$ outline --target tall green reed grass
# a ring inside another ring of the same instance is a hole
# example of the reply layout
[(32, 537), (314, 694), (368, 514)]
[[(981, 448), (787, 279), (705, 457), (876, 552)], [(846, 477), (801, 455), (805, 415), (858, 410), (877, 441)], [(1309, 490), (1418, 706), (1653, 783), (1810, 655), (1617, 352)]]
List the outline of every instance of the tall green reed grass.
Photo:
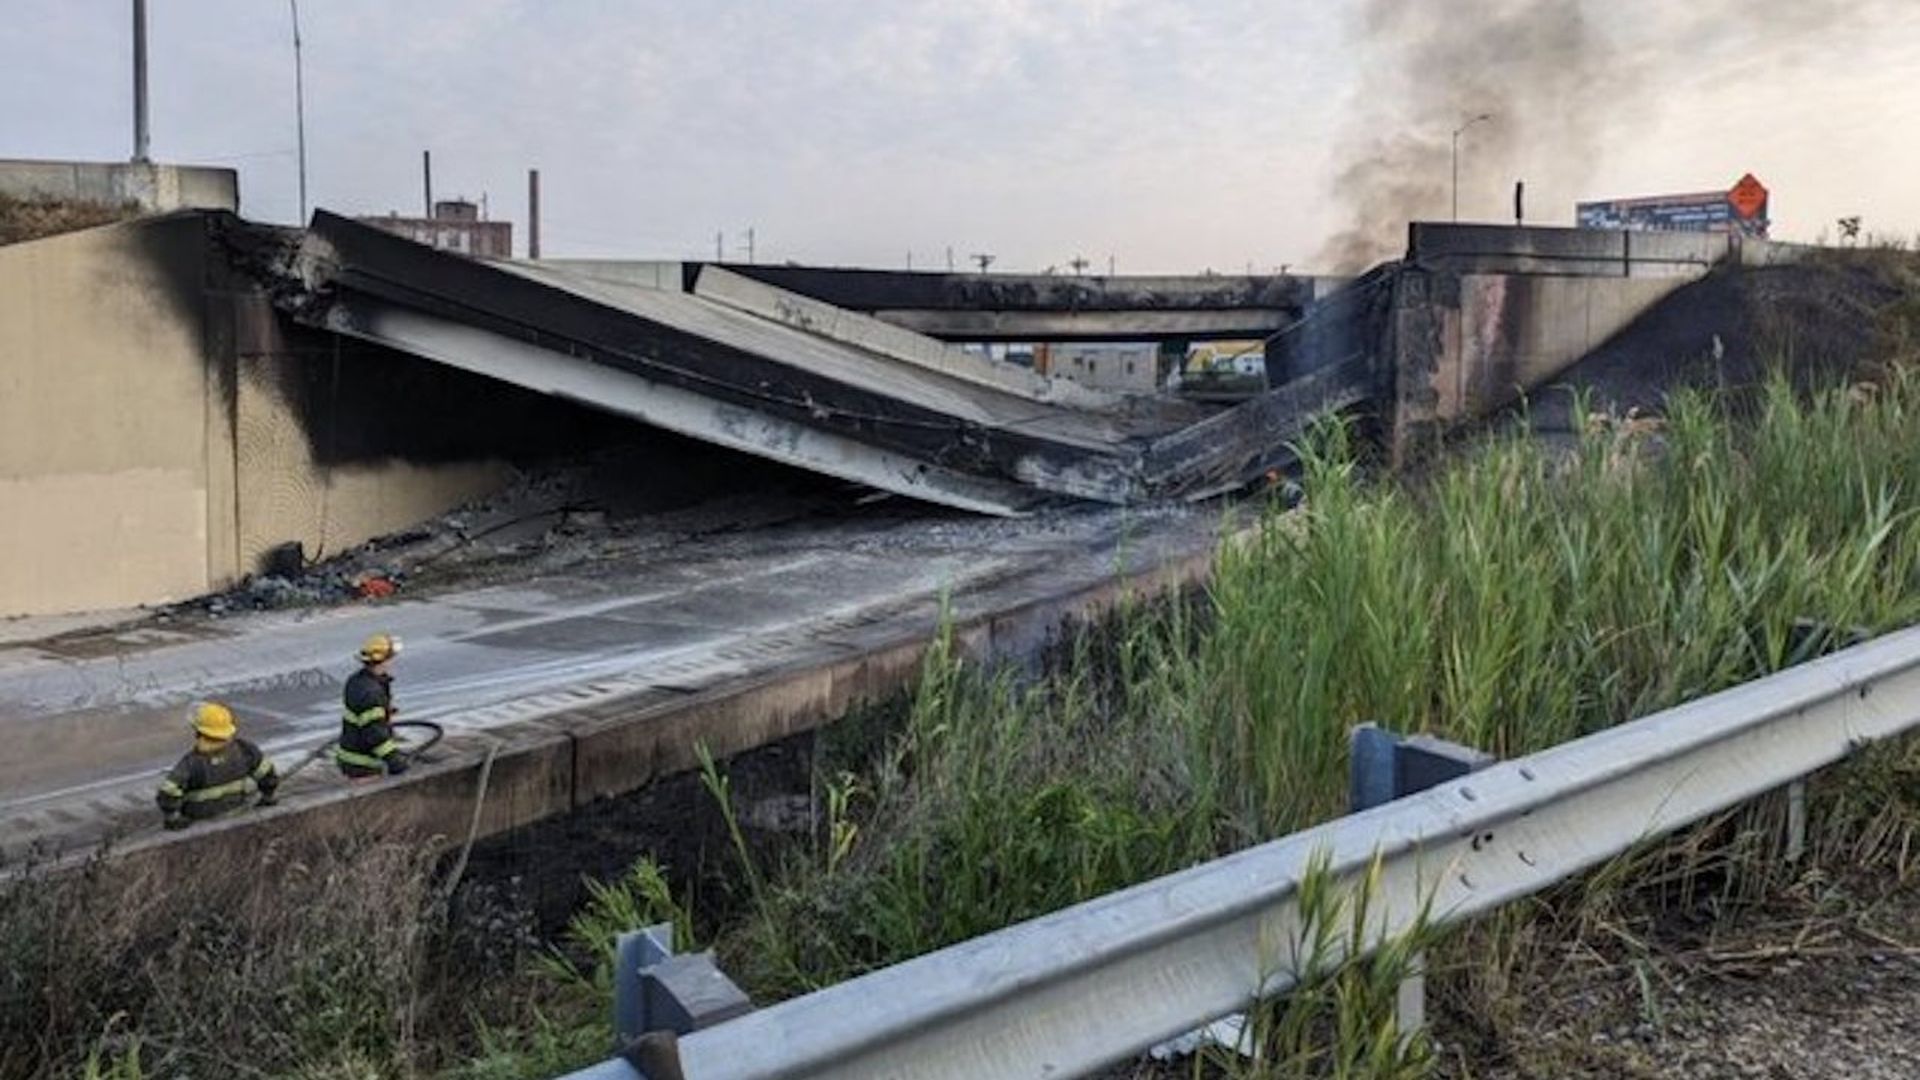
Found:
[(1882, 385), (1797, 393), (1783, 377), (1741, 402), (1678, 393), (1662, 422), (1599, 420), (1565, 446), (1514, 434), (1492, 434), (1417, 481), (1366, 477), (1343, 426), (1327, 426), (1302, 447), (1307, 502), (1295, 512), (1268, 511), (1222, 550), (1205, 597), (1131, 608), (1080, 642), (1057, 671), (1034, 683), (976, 669), (946, 641), (930, 656), (905, 729), (857, 788), (852, 830), (752, 876), (756, 917), (722, 942), (723, 956), (764, 996), (813, 988), (1327, 819), (1344, 809), (1347, 730), (1362, 721), (1441, 734), (1507, 757), (1528, 753), (1768, 673), (1799, 657), (1809, 625), (1878, 632), (1916, 621), (1920, 606), (1920, 380), (1897, 373)]

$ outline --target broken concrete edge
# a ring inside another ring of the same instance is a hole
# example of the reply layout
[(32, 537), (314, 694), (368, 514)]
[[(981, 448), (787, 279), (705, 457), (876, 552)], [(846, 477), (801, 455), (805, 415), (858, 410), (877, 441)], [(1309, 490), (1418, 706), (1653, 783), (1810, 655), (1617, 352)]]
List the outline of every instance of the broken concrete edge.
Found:
[[(860, 705), (911, 688), (942, 627), (937, 623), (924, 631), (903, 633), (825, 662), (804, 658), (762, 675), (663, 703), (647, 692), (634, 696), (652, 701), (635, 709), (633, 698), (452, 737), (456, 755), (366, 787), (337, 788), (175, 833), (155, 834), (67, 857), (39, 870), (58, 874), (104, 863), (118, 876), (159, 887), (208, 865), (252, 866), (273, 846), (329, 843), (378, 834), (446, 851), (620, 795), (700, 766), (699, 746), (718, 761), (835, 722)], [(1123, 570), (1088, 585), (952, 620), (948, 631), (958, 653), (979, 663), (1033, 657), (1071, 625), (1089, 625), (1128, 602), (1170, 595), (1207, 582), (1220, 552), (1247, 544), (1257, 525), (1219, 535), (1207, 547), (1175, 556), (1136, 572)]]
[[(291, 261), (290, 275), (272, 286), (277, 304), (299, 323), (377, 343), (751, 453), (919, 498), (960, 506), (943, 489), (915, 484), (929, 470), (966, 476), (976, 485), (1042, 487), (1042, 493), (1118, 503), (1135, 501), (1125, 466), (1139, 453), (1128, 430), (1082, 411), (1053, 405), (1036, 411), (1034, 401), (890, 359), (884, 355), (694, 296), (640, 288), (607, 287), (533, 263), (480, 263), (320, 211)], [(787, 450), (799, 431), (807, 433), (809, 452), (797, 456)]]
[(959, 346), (932, 338), (853, 310), (834, 306), (716, 266), (701, 267), (691, 291), (696, 295), (750, 314), (949, 376), (1033, 400), (1096, 411), (1115, 408), (1122, 403), (1119, 396), (969, 352)]
[(1285, 274), (1233, 275), (1090, 275), (906, 271), (882, 269), (723, 262), (706, 264), (838, 307), (870, 313), (881, 310), (1035, 312), (1039, 313), (1286, 310), (1296, 313), (1311, 299), (1314, 283), (1311, 277)]
[(1007, 481), (942, 466), (867, 445), (840, 434), (777, 417), (715, 406), (694, 393), (597, 364), (554, 363), (561, 354), (492, 331), (424, 317), (403, 307), (368, 298), (337, 298), (323, 319), (329, 330), (566, 400), (740, 452), (930, 502), (998, 516), (1020, 516), (1045, 494)]

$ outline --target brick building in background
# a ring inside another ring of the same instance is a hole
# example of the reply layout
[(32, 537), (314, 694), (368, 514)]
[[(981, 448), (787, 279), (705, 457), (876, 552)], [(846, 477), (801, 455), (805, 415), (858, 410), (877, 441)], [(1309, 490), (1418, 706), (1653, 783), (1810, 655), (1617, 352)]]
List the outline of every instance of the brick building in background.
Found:
[(492, 258), (512, 258), (512, 224), (508, 221), (484, 220), (477, 205), (467, 200), (441, 200), (433, 203), (432, 218), (402, 217), (396, 213), (358, 218), (361, 222), (436, 248), (473, 256)]

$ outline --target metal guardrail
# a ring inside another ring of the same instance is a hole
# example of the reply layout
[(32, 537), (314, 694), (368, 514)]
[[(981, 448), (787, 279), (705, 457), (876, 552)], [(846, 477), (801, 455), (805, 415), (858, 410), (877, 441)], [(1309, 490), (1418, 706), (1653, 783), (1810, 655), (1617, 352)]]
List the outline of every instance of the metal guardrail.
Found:
[[(688, 1079), (1056, 1077), (1084, 1074), (1290, 988), (1294, 979), (1284, 966), (1302, 929), (1297, 886), (1316, 852), (1346, 881), (1381, 857), (1378, 940), (1406, 931), (1429, 896), (1435, 922), (1457, 921), (1543, 888), (1654, 837), (1796, 780), (1874, 742), (1920, 724), (1920, 629), (1910, 629), (1523, 759), (1505, 762), (1422, 793), (1015, 926), (682, 1037), (677, 1046)], [(600, 1080), (638, 1076), (624, 1060), (616, 1059), (573, 1075)]]

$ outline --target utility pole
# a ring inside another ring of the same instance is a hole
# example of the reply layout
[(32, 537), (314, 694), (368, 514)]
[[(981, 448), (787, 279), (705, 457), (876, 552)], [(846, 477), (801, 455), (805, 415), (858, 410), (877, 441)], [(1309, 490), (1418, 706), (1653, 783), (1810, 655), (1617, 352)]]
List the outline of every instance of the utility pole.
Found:
[(977, 264), (979, 272), (985, 274), (995, 260), (995, 255), (987, 253), (976, 253), (970, 256), (971, 260)]
[(755, 228), (750, 225), (746, 231), (745, 251), (747, 264), (753, 264), (756, 260), (755, 245), (756, 241)]
[(947, 272), (951, 273), (954, 269), (954, 256), (952, 247), (949, 244), (945, 249), (945, 260)]
[(1110, 278), (1116, 275), (1116, 263), (1115, 256), (1110, 254), (1107, 261), (1108, 263), (1107, 274)]
[(289, 0), (292, 22), (296, 83), (296, 115), (299, 205), (299, 223), (304, 225), (308, 217), (306, 146), (304, 135), (304, 107), (302, 55), (297, 0)]
[(1451, 156), (1452, 172), (1452, 221), (1459, 222), (1459, 142), (1461, 134), (1478, 123), (1492, 120), (1492, 113), (1482, 113), (1474, 116), (1453, 131)]
[(1090, 262), (1083, 256), (1077, 255), (1068, 261), (1068, 265), (1073, 269), (1075, 276), (1081, 276)]
[(430, 150), (423, 150), (422, 155), (423, 177), (424, 217), (430, 220), (433, 216), (433, 200), (431, 174)]
[(134, 133), (133, 162), (144, 163), (149, 161), (149, 113), (147, 83), (148, 58), (146, 4), (145, 0), (133, 0), (132, 8), (133, 28), (133, 63)]
[(717, 230), (715, 236), (715, 262), (724, 262), (724, 235), (722, 231)]
[(539, 169), (530, 167), (528, 174), (528, 260), (536, 260), (540, 258), (540, 230)]

